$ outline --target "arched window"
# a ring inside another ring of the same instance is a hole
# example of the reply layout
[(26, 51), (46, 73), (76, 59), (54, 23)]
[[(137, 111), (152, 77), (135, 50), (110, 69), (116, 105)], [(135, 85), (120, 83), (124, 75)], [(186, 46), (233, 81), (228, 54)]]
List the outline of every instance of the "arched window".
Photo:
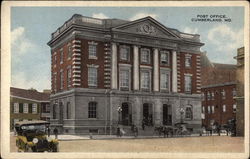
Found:
[(70, 102), (67, 102), (66, 115), (67, 119), (70, 119), (71, 118), (70, 113), (71, 115), (71, 110), (70, 112), (71, 108)]
[(97, 118), (97, 103), (95, 102), (89, 102), (88, 109), (88, 118)]
[(186, 106), (185, 115), (186, 120), (187, 119), (191, 119), (189, 120), (193, 119), (193, 116), (192, 107), (193, 106), (190, 105)]

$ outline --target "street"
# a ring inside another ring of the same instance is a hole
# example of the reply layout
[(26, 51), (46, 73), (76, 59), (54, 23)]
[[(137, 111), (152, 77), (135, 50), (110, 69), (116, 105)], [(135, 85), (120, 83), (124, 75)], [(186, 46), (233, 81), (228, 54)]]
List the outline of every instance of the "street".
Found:
[[(59, 151), (62, 152), (231, 152), (229, 153), (236, 152), (244, 152), (244, 137), (216, 136), (204, 136), (202, 137), (193, 137), (171, 138), (163, 138), (141, 139), (120, 139), (116, 138), (112, 139), (90, 140), (91, 139), (78, 140), (60, 141), (59, 146)], [(15, 141), (15, 137), (11, 135), (11, 151), (14, 152), (16, 151)]]

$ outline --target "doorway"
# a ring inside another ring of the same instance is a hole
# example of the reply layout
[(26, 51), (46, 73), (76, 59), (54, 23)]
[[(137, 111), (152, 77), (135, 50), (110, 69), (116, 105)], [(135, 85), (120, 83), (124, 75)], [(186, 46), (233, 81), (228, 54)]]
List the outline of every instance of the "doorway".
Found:
[(171, 105), (165, 104), (163, 104), (163, 125), (172, 125), (172, 112)]
[(148, 126), (153, 126), (153, 108), (152, 104), (146, 103), (144, 103), (143, 106), (143, 117), (144, 123)]
[(122, 103), (122, 108), (121, 119), (122, 117), (121, 121), (122, 125), (127, 125), (127, 126), (132, 124), (132, 112), (131, 105), (128, 103)]

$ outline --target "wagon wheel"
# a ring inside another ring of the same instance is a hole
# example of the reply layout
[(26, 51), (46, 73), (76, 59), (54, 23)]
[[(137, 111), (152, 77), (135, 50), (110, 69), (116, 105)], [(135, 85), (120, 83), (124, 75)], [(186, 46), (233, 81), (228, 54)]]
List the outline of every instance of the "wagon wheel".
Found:
[(181, 136), (182, 134), (181, 130), (177, 129), (179, 130), (176, 130), (176, 134), (175, 132), (176, 136)]

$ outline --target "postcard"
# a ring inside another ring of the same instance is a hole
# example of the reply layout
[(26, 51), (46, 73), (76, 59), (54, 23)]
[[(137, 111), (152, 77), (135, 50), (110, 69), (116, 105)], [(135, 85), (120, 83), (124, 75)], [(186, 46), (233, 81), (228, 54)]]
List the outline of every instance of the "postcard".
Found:
[(243, 1), (235, 2), (227, 1), (118, 1), (57, 1), (53, 2), (37, 1), (4, 1), (2, 7), (1, 92), (1, 150), (3, 158), (249, 158), (249, 4)]

